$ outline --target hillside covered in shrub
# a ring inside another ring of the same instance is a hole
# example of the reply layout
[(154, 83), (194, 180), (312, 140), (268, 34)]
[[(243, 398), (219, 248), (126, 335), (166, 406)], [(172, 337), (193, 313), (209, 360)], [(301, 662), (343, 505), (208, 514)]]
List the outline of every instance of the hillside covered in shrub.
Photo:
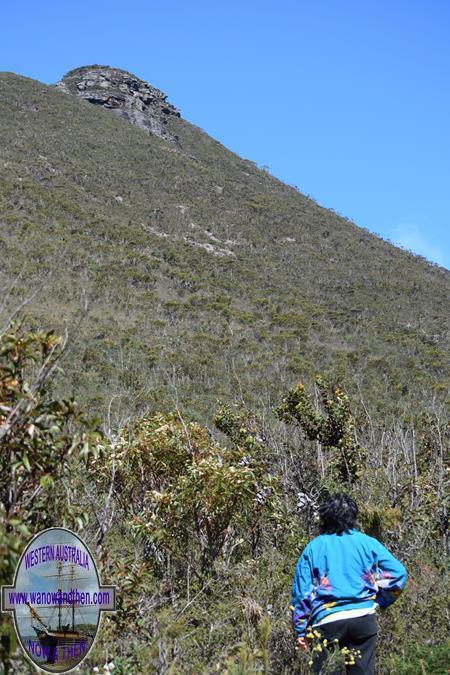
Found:
[[(105, 617), (94, 648), (78, 671), (118, 673), (307, 675), (309, 657), (296, 651), (289, 610), (292, 575), (301, 549), (316, 534), (318, 503), (333, 491), (346, 491), (360, 504), (360, 529), (380, 539), (405, 564), (410, 578), (401, 599), (380, 617), (378, 674), (444, 675), (449, 662), (446, 561), (448, 554), (448, 446), (450, 273), (375, 236), (232, 153), (181, 116), (163, 93), (126, 72), (97, 65), (73, 70), (55, 88), (7, 72), (0, 76), (0, 584), (11, 583), (17, 561), (31, 535), (49, 526), (66, 526), (81, 534), (96, 558), (103, 582), (118, 585), (118, 611)], [(0, 662), (5, 673), (33, 673), (18, 647), (10, 616), (0, 615)]]
[[(7, 293), (10, 311), (24, 300), (36, 328), (74, 329), (85, 302), (90, 306), (68, 360), (62, 393), (74, 393), (93, 410), (120, 422), (132, 412), (173, 406), (175, 400), (206, 422), (218, 396), (231, 401), (242, 398), (253, 407), (270, 407), (293, 382), (322, 372), (343, 382), (356, 397), (367, 399), (377, 415), (434, 397), (445, 401), (449, 385), (448, 332), (450, 273), (402, 250), (360, 228), (235, 155), (181, 117), (167, 114), (163, 132), (179, 139), (176, 144), (145, 132), (104, 108), (59, 90), (13, 74), (0, 74), (0, 246), (1, 250), (0, 285)], [(85, 86), (85, 69), (77, 69), (65, 81), (70, 92)], [(118, 71), (114, 70), (114, 83), (101, 94), (118, 100)], [(158, 91), (158, 116), (164, 98)], [(133, 77), (124, 73), (125, 84)]]

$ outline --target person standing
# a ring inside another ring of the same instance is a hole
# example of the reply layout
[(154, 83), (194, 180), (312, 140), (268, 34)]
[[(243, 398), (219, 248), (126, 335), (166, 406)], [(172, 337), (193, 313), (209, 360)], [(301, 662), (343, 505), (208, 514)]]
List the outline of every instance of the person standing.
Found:
[(321, 651), (315, 652), (312, 666), (313, 672), (319, 673), (333, 643), (352, 651), (351, 664), (347, 666), (347, 673), (370, 675), (374, 673), (377, 632), (376, 609), (389, 607), (398, 597), (406, 585), (407, 573), (404, 566), (377, 540), (356, 530), (358, 507), (354, 500), (345, 493), (335, 493), (319, 507), (319, 535), (305, 547), (296, 566), (292, 588), (292, 621), (299, 648), (305, 651), (309, 649), (306, 634), (315, 631), (316, 638), (320, 633)]

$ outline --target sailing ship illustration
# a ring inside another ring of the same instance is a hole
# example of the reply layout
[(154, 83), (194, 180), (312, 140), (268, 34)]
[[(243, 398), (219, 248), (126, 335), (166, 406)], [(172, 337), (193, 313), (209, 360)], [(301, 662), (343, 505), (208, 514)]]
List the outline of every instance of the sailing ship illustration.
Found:
[[(73, 588), (73, 582), (78, 579), (87, 579), (87, 576), (75, 576), (74, 565), (65, 565), (61, 562), (56, 562), (57, 574), (44, 576), (57, 578), (56, 590), (60, 599), (56, 605), (39, 605), (39, 609), (51, 609), (49, 618), (45, 621), (36, 609), (30, 602), (25, 602), (29, 609), (31, 626), (35, 633), (42, 650), (42, 654), (47, 657), (46, 664), (62, 664), (70, 660), (79, 659), (83, 652), (87, 652), (95, 634), (96, 625), (80, 621), (82, 618), (80, 605), (76, 603), (74, 593), (70, 602), (63, 602), (62, 598), (69, 595), (64, 588), (68, 581), (69, 588)], [(57, 614), (57, 628), (52, 628), (56, 619)], [(83, 604), (84, 609), (92, 605)], [(68, 573), (64, 572), (69, 569)]]

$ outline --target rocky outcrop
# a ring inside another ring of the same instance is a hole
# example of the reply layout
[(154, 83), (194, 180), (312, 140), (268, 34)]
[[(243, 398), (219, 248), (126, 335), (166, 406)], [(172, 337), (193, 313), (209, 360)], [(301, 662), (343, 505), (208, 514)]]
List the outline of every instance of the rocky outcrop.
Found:
[(126, 71), (105, 66), (93, 65), (78, 68), (69, 72), (54, 86), (66, 93), (75, 95), (93, 104), (101, 106), (112, 111), (146, 132), (157, 136), (171, 143), (178, 145), (178, 137), (167, 128), (168, 119), (172, 116), (180, 117), (180, 113), (173, 105), (168, 102), (164, 93)]

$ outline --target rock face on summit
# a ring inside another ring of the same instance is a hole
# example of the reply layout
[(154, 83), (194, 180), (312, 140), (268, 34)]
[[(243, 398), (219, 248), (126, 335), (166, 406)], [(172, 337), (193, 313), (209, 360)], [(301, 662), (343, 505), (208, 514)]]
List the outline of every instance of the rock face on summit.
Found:
[(69, 72), (54, 86), (66, 93), (75, 95), (89, 102), (111, 110), (139, 128), (149, 133), (157, 136), (171, 143), (178, 145), (178, 137), (167, 129), (167, 121), (170, 116), (180, 116), (179, 111), (167, 101), (167, 97), (164, 93), (126, 71), (105, 66), (94, 65), (78, 68)]

